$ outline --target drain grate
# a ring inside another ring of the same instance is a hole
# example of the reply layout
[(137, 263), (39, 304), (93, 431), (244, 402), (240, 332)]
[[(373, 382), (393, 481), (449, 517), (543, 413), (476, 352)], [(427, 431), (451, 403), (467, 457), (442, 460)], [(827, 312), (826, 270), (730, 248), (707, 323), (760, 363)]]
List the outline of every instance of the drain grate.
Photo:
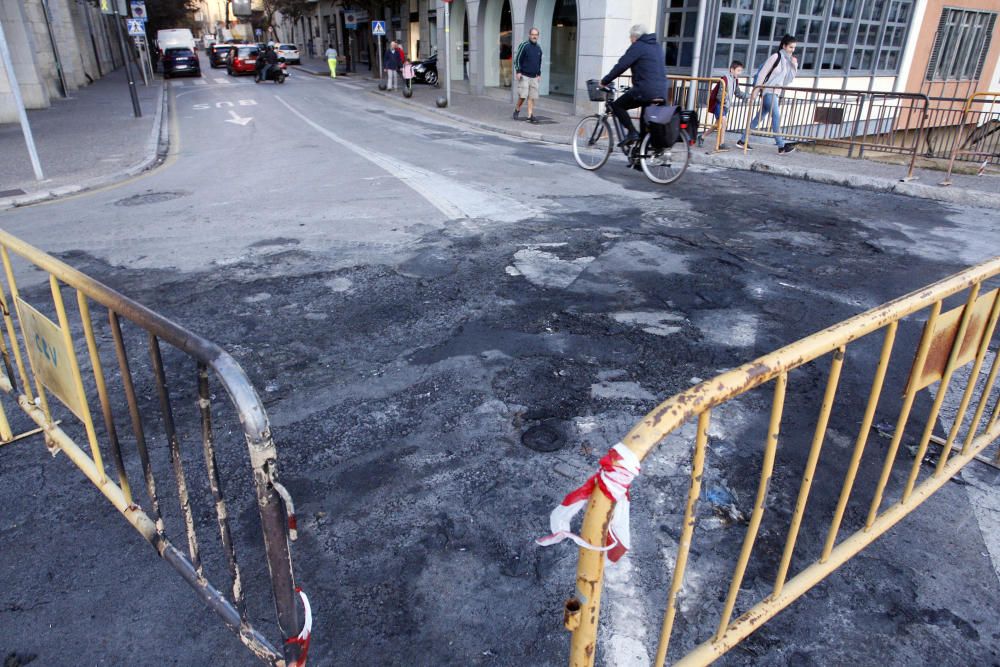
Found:
[(8, 190), (0, 190), (0, 198), (2, 198), (14, 196), (18, 196), (26, 194), (25, 190), (17, 189), (10, 189)]

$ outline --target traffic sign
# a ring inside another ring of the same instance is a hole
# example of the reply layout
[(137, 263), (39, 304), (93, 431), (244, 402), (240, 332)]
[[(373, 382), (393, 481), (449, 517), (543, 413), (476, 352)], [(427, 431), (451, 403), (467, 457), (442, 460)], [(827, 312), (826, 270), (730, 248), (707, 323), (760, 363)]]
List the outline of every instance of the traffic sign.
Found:
[(376, 36), (383, 36), (386, 34), (385, 21), (372, 21), (372, 34)]
[(145, 21), (141, 19), (127, 19), (128, 33), (129, 36), (145, 36)]
[(131, 0), (130, 5), (132, 17), (138, 19), (142, 19), (144, 20), (148, 18), (144, 0)]

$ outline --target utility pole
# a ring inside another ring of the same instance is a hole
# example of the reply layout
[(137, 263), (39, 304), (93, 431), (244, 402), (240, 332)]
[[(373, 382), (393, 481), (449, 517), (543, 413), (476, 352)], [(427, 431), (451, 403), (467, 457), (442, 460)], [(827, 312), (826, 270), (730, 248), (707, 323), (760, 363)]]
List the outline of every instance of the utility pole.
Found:
[(138, 98), (134, 79), (127, 52), (122, 30), (122, 18), (118, 8), (119, 0), (111, 0), (111, 4), (113, 11), (114, 22), (116, 27), (120, 49), (124, 63), (135, 118), (140, 118), (142, 114)]
[(16, 77), (9, 49), (7, 44), (2, 22), (0, 22), (0, 60), (7, 73), (7, 77), (11, 86), (22, 130), (31, 161), (36, 180), (41, 181), (44, 177), (35, 146), (20, 90)]

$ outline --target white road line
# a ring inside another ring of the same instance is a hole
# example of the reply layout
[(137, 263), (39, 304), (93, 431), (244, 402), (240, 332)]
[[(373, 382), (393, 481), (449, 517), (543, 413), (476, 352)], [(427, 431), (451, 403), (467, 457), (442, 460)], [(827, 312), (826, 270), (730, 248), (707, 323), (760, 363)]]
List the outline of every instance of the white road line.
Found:
[(514, 222), (537, 216), (538, 212), (511, 198), (495, 193), (482, 191), (444, 176), (379, 153), (368, 147), (363, 147), (346, 140), (311, 120), (276, 95), (275, 99), (304, 122), (339, 145), (372, 162), (403, 182), (450, 219), (461, 218), (484, 218), (507, 222)]

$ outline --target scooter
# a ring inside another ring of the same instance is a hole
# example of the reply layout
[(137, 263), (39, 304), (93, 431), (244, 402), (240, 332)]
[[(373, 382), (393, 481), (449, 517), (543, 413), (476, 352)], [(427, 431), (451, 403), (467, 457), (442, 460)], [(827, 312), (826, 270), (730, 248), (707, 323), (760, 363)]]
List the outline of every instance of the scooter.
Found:
[(279, 84), (283, 84), (288, 75), (286, 63), (283, 60), (274, 66), (270, 66), (266, 71), (266, 76), (262, 79), (256, 79), (254, 83), (259, 83), (262, 81), (273, 81)]
[(437, 54), (435, 53), (428, 58), (413, 65), (413, 81), (426, 83), (430, 85), (437, 86), (439, 81), (437, 66)]

